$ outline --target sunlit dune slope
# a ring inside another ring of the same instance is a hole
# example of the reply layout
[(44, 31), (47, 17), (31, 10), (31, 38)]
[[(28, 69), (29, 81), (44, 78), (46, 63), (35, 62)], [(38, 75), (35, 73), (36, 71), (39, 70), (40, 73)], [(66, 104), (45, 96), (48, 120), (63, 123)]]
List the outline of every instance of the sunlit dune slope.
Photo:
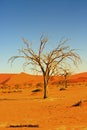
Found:
[(30, 83), (34, 84), (40, 82), (42, 82), (42, 76), (32, 75), (27, 74), (22, 72), (22, 73), (12, 76), (8, 82), (6, 83), (11, 85), (12, 84), (23, 84)]

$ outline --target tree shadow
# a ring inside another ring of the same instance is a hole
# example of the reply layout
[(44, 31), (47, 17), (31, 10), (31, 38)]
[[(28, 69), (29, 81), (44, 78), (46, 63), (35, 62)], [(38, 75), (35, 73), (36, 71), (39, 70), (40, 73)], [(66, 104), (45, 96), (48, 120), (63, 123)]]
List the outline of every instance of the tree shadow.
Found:
[(15, 128), (26, 127), (31, 127), (36, 128), (40, 126), (37, 124), (10, 124), (12, 125), (7, 126), (11, 128)]

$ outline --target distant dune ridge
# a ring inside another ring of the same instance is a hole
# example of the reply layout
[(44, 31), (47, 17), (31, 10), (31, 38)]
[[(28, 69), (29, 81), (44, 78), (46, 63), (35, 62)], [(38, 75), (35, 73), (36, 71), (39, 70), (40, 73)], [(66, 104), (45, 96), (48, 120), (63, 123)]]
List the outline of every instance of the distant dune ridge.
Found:
[[(22, 72), (23, 73), (15, 74), (0, 74), (0, 84), (11, 84), (9, 85), (16, 84), (21, 84), (30, 83), (34, 84), (39, 83), (43, 83), (43, 77), (39, 75), (32, 75)], [(73, 83), (74, 82), (87, 82), (87, 72), (82, 72), (84, 73), (80, 73), (72, 75), (68, 78), (68, 81)], [(50, 82), (56, 82), (60, 80), (62, 78), (58, 76), (55, 76), (51, 78)]]
[(73, 82), (87, 82), (87, 72), (85, 72), (76, 74), (70, 76), (70, 81)]

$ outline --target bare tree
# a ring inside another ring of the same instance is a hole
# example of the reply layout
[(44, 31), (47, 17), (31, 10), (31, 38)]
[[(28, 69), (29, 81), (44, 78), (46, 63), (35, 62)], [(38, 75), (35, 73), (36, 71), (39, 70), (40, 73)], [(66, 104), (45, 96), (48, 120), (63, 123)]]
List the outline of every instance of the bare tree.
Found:
[(74, 65), (77, 65), (80, 60), (80, 56), (74, 51), (76, 51), (75, 49), (71, 49), (67, 44), (66, 46), (67, 40), (60, 40), (59, 43), (56, 48), (55, 48), (51, 50), (47, 53), (46, 54), (44, 50), (45, 48), (45, 47), (48, 42), (48, 37), (43, 35), (42, 35), (40, 39), (40, 45), (37, 53), (36, 51), (35, 53), (34, 48), (33, 50), (31, 46), (23, 37), (23, 41), (25, 45), (25, 48), (19, 49), (20, 55), (14, 56), (12, 56), (9, 60), (12, 64), (14, 60), (18, 58), (23, 58), (25, 60), (24, 65), (25, 66), (30, 65), (31, 63), (33, 70), (35, 70), (42, 73), (44, 82), (44, 98), (47, 98), (47, 87), (51, 76), (56, 75), (58, 72), (58, 66), (64, 61), (62, 60), (68, 59), (73, 62)]
[(68, 64), (64, 62), (64, 64), (59, 67), (59, 75), (65, 78), (61, 80), (63, 81), (62, 82), (64, 83), (64, 87), (67, 88), (68, 78), (72, 73), (72, 70), (70, 64)]

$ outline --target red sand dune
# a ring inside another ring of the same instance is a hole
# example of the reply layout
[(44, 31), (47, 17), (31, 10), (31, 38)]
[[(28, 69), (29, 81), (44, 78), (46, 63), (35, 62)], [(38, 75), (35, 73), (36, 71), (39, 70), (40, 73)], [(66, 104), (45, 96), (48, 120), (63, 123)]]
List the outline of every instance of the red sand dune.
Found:
[[(9, 85), (16, 84), (21, 84), (30, 83), (34, 84), (43, 82), (43, 77), (42, 76), (34, 75), (27, 74), (22, 72), (23, 73), (17, 74), (0, 74), (0, 84), (11, 84)], [(68, 78), (69, 80), (69, 81), (73, 83), (74, 82), (87, 82), (87, 72), (83, 72), (85, 73), (80, 73), (72, 75)], [(52, 77), (50, 81), (51, 83), (53, 82), (57, 82), (62, 78), (58, 76), (53, 76), (55, 77)]]
[(0, 84), (2, 84), (8, 81), (8, 79), (9, 81), (11, 77), (17, 74), (0, 74)]
[(71, 82), (87, 82), (87, 72), (82, 72), (84, 73), (73, 74), (75, 75), (70, 76), (70, 78), (69, 78)]
[(14, 83), (19, 84), (32, 83), (42, 82), (42, 76), (38, 76), (27, 74), (22, 72), (22, 73), (12, 76), (8, 82), (6, 83), (11, 84), (16, 84)]
[(41, 76), (27, 74), (22, 72), (23, 73), (15, 74), (0, 74), (0, 83), (2, 88), (2, 84), (3, 85), (7, 84), (5, 85), (8, 86), (14, 87), (16, 84), (16, 86), (20, 85), (22, 87), (29, 84), (32, 85), (36, 85), (38, 83), (42, 83), (43, 81), (43, 77)]

